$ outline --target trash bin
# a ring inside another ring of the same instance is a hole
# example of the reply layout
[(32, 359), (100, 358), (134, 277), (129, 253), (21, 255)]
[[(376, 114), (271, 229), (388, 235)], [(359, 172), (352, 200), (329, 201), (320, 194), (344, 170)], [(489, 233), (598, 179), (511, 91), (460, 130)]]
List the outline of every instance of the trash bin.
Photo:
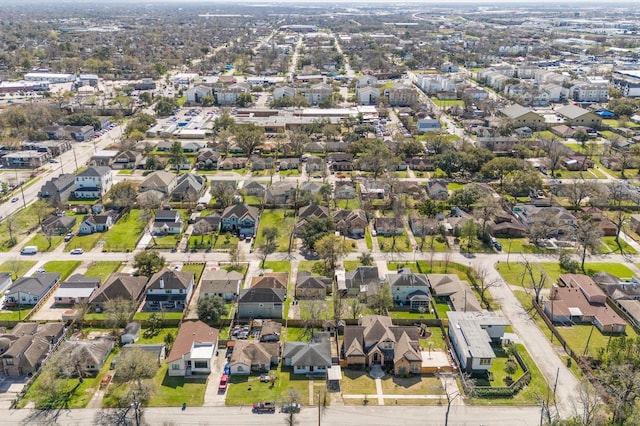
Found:
[(567, 367), (571, 367), (572, 363), (572, 359), (570, 358), (568, 358), (566, 363), (567, 365)]

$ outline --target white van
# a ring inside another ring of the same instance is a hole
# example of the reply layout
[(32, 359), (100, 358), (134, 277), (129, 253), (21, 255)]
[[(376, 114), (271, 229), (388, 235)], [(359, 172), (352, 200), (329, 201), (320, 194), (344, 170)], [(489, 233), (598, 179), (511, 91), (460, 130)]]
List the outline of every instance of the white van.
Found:
[(38, 250), (37, 246), (26, 246), (22, 248), (20, 254), (23, 255), (33, 255), (37, 254)]

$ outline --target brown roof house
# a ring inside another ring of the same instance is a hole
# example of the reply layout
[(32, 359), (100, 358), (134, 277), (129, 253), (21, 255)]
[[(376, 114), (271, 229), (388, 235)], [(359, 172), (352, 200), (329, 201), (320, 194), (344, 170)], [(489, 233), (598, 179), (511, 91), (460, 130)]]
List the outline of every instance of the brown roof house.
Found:
[(141, 276), (136, 277), (123, 273), (115, 273), (110, 275), (104, 283), (92, 293), (89, 299), (89, 303), (92, 309), (97, 312), (102, 312), (106, 303), (113, 300), (130, 300), (136, 302), (140, 301), (144, 291), (147, 281), (147, 277)]
[(257, 372), (268, 372), (272, 365), (277, 365), (280, 355), (280, 342), (266, 343), (253, 340), (236, 340), (231, 357), (229, 361), (231, 375), (249, 375), (252, 371)]
[(596, 326), (602, 333), (615, 334), (625, 333), (626, 323), (615, 311), (606, 304), (606, 295), (589, 276), (578, 274), (564, 274), (559, 277), (559, 285), (553, 287), (548, 300), (544, 302), (544, 312), (553, 322), (565, 324), (584, 323), (590, 323)]
[(297, 275), (295, 293), (296, 299), (310, 299), (323, 300), (326, 298), (327, 294), (331, 292), (332, 284), (332, 278), (321, 276), (315, 276), (307, 271), (299, 271)]
[(215, 355), (218, 344), (219, 331), (209, 326), (201, 321), (188, 321), (182, 323), (170, 352), (166, 360), (168, 364), (168, 372), (169, 376), (189, 376), (193, 374), (210, 374)]
[(59, 354), (70, 363), (72, 364), (75, 371), (74, 376), (81, 377), (93, 376), (97, 375), (115, 345), (115, 340), (108, 338), (96, 338), (98, 339), (80, 340), (69, 340), (64, 343)]
[(298, 212), (298, 220), (295, 226), (296, 233), (300, 233), (303, 227), (311, 218), (315, 218), (324, 219), (330, 217), (329, 209), (326, 207), (312, 204), (300, 208)]
[(350, 210), (340, 209), (335, 212), (333, 216), (336, 228), (342, 235), (347, 235), (351, 237), (360, 238), (364, 237), (365, 231), (368, 224), (366, 213), (361, 209), (356, 209)]
[(273, 272), (269, 273), (266, 273), (260, 276), (252, 277), (251, 284), (251, 288), (262, 288), (281, 289), (286, 291), (288, 284), (288, 273), (282, 272)]
[(347, 368), (359, 369), (375, 365), (380, 365), (386, 370), (391, 370), (396, 375), (421, 374), (422, 357), (419, 346), (419, 331), (417, 327), (410, 327), (394, 326), (390, 317), (372, 315), (361, 317), (358, 326), (345, 326), (342, 350), (342, 355), (346, 362)]
[(15, 325), (9, 334), (0, 334), (0, 359), (2, 363), (2, 370), (6, 376), (15, 377), (34, 373), (39, 369), (51, 350), (63, 338), (65, 328), (63, 323), (50, 323), (42, 324), (21, 322)]
[(195, 283), (195, 273), (188, 271), (180, 271), (172, 270), (167, 268), (158, 272), (151, 277), (146, 288), (146, 301), (145, 310), (155, 311), (161, 309), (175, 311), (182, 311), (190, 299)]

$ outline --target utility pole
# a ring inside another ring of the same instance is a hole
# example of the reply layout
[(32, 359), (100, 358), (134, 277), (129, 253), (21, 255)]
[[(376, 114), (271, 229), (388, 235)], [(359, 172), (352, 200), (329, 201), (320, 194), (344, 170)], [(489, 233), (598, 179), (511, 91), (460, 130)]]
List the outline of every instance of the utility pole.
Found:
[(318, 391), (317, 404), (318, 402), (318, 426), (322, 425), (321, 424), (321, 412), (320, 395), (320, 391)]

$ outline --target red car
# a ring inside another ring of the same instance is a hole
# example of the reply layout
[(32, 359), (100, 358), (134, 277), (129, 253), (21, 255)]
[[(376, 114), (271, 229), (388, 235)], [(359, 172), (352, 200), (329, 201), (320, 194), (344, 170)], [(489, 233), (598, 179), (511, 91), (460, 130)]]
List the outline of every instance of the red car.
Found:
[(219, 386), (219, 391), (226, 391), (228, 384), (228, 382), (229, 376), (225, 374), (221, 378)]

